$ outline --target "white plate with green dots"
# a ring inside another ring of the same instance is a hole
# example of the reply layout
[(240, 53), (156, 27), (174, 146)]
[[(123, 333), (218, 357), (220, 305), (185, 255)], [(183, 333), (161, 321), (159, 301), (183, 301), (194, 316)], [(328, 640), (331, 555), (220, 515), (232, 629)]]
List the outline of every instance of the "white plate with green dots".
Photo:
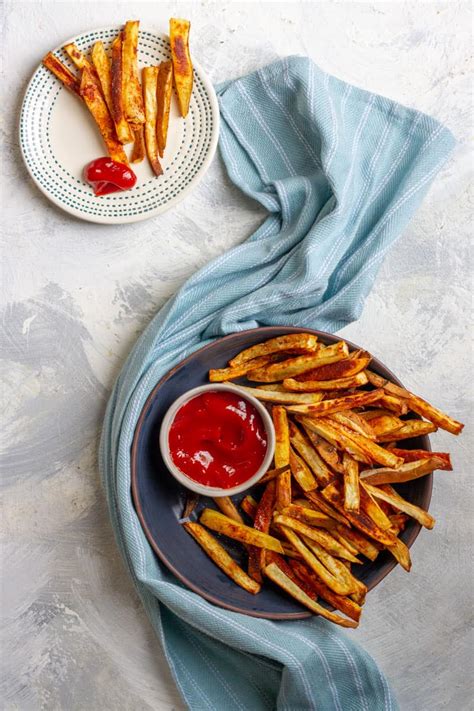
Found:
[[(170, 208), (192, 191), (204, 176), (215, 154), (219, 131), (219, 112), (217, 98), (211, 82), (193, 58), (194, 84), (188, 115), (183, 119), (179, 114), (176, 97), (172, 98), (167, 142), (162, 163), (163, 175), (157, 177), (153, 174), (147, 159), (132, 167), (137, 176), (137, 184), (130, 190), (99, 197), (95, 196), (91, 187), (83, 180), (83, 168), (91, 161), (106, 154), (99, 131), (84, 103), (64, 87), (60, 81), (42, 64), (38, 67), (27, 87), (20, 116), (20, 145), (27, 169), (39, 189), (55, 204), (76, 217), (92, 222), (114, 224), (129, 223), (153, 217)], [(169, 38), (165, 35), (140, 29), (138, 52), (139, 67), (155, 65), (170, 58)], [(81, 51), (88, 55), (94, 43), (101, 39), (107, 51), (121, 28), (115, 27), (86, 32), (66, 42), (52, 52), (74, 73), (78, 73), (61, 47), (73, 41)]]

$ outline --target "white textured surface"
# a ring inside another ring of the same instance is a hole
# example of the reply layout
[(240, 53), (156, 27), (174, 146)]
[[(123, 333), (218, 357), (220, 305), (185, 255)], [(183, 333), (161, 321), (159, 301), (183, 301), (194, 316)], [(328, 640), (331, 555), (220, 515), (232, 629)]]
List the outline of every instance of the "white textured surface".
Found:
[(472, 352), (468, 338), (472, 265), (469, 261), (469, 156), (471, 16), (469, 3), (217, 3), (24, 3), (7, 0), (4, 6), (2, 132), (4, 151), (2, 191), (4, 249), (2, 286), (4, 363), (3, 400), (3, 479), (6, 504), (3, 514), (3, 605), (6, 621), (1, 651), (4, 670), (1, 707), (9, 710), (124, 711), (139, 709), (171, 710), (183, 708), (160, 650), (121, 563), (110, 530), (96, 466), (97, 440), (107, 395), (128, 350), (153, 313), (194, 270), (249, 235), (263, 218), (263, 212), (231, 186), (217, 159), (199, 189), (173, 211), (151, 221), (124, 227), (102, 227), (76, 221), (51, 206), (29, 181), (19, 155), (16, 128), (22, 93), (33, 70), (47, 50), (80, 31), (140, 17), (144, 25), (165, 31), (171, 14), (190, 17), (193, 23), (193, 51), (214, 81), (239, 75), (285, 54), (306, 53), (335, 75), (425, 111), (446, 123), (460, 143), (439, 176), (415, 219), (386, 260), (361, 320), (343, 333), (375, 353), (410, 386), (471, 425), (461, 440), (440, 432), (432, 438), (436, 447), (453, 451), (455, 472), (437, 474), (432, 509), (439, 522), (433, 532), (422, 532), (412, 551), (414, 566), (409, 576), (397, 568), (369, 597), (360, 630), (354, 633), (389, 675), (404, 711), (468, 710), (473, 690), (467, 685), (473, 650), (468, 635), (471, 605), (472, 475), (467, 463), (472, 425)]

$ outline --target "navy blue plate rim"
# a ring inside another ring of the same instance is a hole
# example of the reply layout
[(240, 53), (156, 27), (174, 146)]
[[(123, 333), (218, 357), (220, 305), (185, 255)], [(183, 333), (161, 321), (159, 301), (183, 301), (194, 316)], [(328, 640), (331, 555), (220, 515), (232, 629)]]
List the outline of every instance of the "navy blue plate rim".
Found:
[[(131, 448), (131, 486), (132, 498), (137, 515), (146, 537), (154, 552), (165, 566), (187, 587), (205, 599), (219, 607), (253, 617), (276, 620), (292, 620), (312, 617), (313, 613), (309, 611), (279, 613), (255, 611), (241, 608), (203, 590), (172, 564), (163, 548), (152, 534), (145, 517), (139, 494), (138, 450), (140, 435), (144, 422), (153, 402), (165, 382), (171, 378), (175, 372), (185, 366), (197, 356), (223, 342), (239, 336), (262, 334), (262, 341), (286, 333), (313, 333), (324, 343), (344, 340), (351, 350), (365, 350), (342, 336), (308, 328), (285, 326), (264, 326), (228, 334), (197, 350), (177, 364), (160, 379), (151, 392), (146, 401), (137, 422)], [(367, 585), (369, 591), (376, 587), (398, 564), (393, 556), (381, 569), (375, 571), (372, 578)], [(428, 511), (432, 495), (433, 475), (429, 474), (418, 481), (424, 486), (421, 507)], [(385, 377), (403, 388), (402, 382), (376, 357), (372, 356), (371, 367), (377, 372), (382, 371)], [(412, 546), (421, 531), (422, 526), (412, 519), (412, 526), (404, 541), (408, 548)], [(429, 436), (418, 437), (423, 449), (431, 451)]]

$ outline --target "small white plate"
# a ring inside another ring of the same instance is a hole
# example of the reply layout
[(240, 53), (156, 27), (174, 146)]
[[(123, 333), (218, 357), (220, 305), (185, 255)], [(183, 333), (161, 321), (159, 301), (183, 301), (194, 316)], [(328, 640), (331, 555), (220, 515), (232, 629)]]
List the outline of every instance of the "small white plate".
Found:
[[(193, 58), (194, 72), (194, 83), (189, 112), (185, 119), (181, 118), (178, 111), (176, 97), (172, 98), (168, 136), (164, 157), (160, 159), (163, 169), (163, 176), (155, 177), (147, 160), (131, 165), (139, 180), (132, 190), (96, 198), (91, 187), (82, 179), (83, 167), (92, 160), (107, 154), (98, 129), (85, 105), (62, 85), (51, 72), (42, 65), (36, 70), (26, 90), (20, 117), (20, 145), (28, 171), (39, 188), (52, 202), (75, 216), (92, 222), (115, 224), (136, 222), (154, 216), (170, 208), (196, 187), (206, 172), (215, 153), (219, 132), (219, 112), (217, 98), (211, 82)], [(166, 35), (140, 30), (138, 53), (139, 68), (149, 65), (155, 65), (170, 58), (169, 40)], [(95, 42), (101, 39), (107, 51), (120, 28), (114, 27), (89, 32), (70, 39), (87, 55)], [(53, 52), (73, 72), (78, 73), (65, 53), (60, 47)]]

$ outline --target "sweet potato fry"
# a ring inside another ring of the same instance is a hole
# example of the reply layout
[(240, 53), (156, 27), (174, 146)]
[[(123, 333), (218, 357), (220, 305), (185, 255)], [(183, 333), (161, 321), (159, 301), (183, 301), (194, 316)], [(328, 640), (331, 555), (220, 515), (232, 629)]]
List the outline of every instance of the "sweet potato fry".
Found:
[(157, 86), (159, 67), (155, 66), (149, 66), (142, 69), (142, 75), (143, 92), (145, 115), (145, 125), (144, 129), (146, 150), (150, 164), (154, 173), (159, 177), (163, 172), (158, 156), (157, 127)]
[(304, 417), (300, 419), (306, 434), (312, 445), (329, 469), (342, 474), (343, 472), (343, 468), (342, 464), (339, 460), (339, 455), (335, 446), (334, 446), (311, 430), (304, 425)]
[[(325, 485), (333, 479), (333, 474), (314, 448), (308, 438), (298, 429), (294, 423), (290, 422), (289, 431), (290, 429), (290, 440), (291, 444), (297, 451), (309, 466), (313, 472), (319, 485)], [(304, 489), (308, 491), (312, 489)], [(311, 488), (317, 488), (315, 486)]]
[(189, 49), (189, 42), (190, 22), (184, 19), (170, 18), (170, 42), (174, 79), (181, 116), (186, 117), (188, 113), (193, 85), (193, 69)]
[(354, 353), (344, 360), (329, 364), (320, 366), (308, 371), (301, 375), (294, 377), (298, 382), (314, 381), (329, 381), (349, 378), (359, 373), (365, 369), (370, 362), (371, 358), (369, 354), (359, 352), (356, 357)]
[(80, 91), (80, 82), (70, 71), (52, 52), (48, 52), (42, 60), (43, 65), (48, 69), (71, 91), (81, 98)]
[(309, 351), (316, 351), (319, 347), (316, 336), (312, 334), (296, 333), (277, 337), (255, 345), (242, 351), (229, 361), (230, 367), (235, 367), (243, 363), (254, 359), (261, 356), (273, 354), (281, 354), (290, 350), (293, 352), (300, 351), (303, 355)]
[(443, 467), (444, 461), (434, 456), (423, 459), (405, 463), (397, 469), (386, 468), (370, 469), (365, 470), (360, 473), (360, 481), (374, 485), (400, 483), (413, 480), (421, 477), (435, 470)]
[(280, 474), (289, 469), (289, 465), (284, 467), (281, 467), (269, 470), (268, 470), (256, 484), (256, 485), (265, 484), (273, 479), (277, 478)]
[(387, 548), (392, 554), (400, 565), (408, 572), (410, 572), (412, 563), (408, 547), (404, 544), (402, 540), (398, 538), (396, 538), (395, 542)]
[(239, 523), (244, 523), (243, 519), (232, 500), (229, 496), (225, 496), (221, 497), (214, 497), (213, 499), (215, 503), (223, 514), (224, 514), (235, 521)]
[(382, 414), (369, 420), (371, 428), (377, 437), (387, 434), (391, 434), (402, 428), (405, 422), (393, 414)]
[(327, 531), (315, 528), (306, 524), (299, 520), (286, 515), (280, 514), (274, 517), (274, 522), (278, 525), (285, 526), (295, 531), (299, 534), (316, 542), (320, 545), (332, 555), (352, 562), (358, 563), (361, 562), (340, 543), (331, 536)]
[(97, 41), (93, 46), (91, 54), (92, 63), (98, 76), (104, 97), (108, 108), (113, 117), (111, 66), (102, 41)]
[[(273, 510), (275, 503), (276, 481), (272, 480), (268, 484), (262, 496), (257, 508), (254, 519), (254, 528), (265, 533), (269, 532), (272, 519)], [(265, 564), (265, 550), (254, 546), (249, 546), (248, 574), (258, 582), (263, 582), (261, 571)]]
[(275, 393), (288, 393), (284, 387), (281, 383), (273, 383), (267, 384), (261, 383), (258, 387), (259, 390), (272, 392)]
[(250, 370), (261, 367), (274, 362), (274, 356), (270, 355), (257, 357), (251, 361), (247, 361), (237, 366), (225, 368), (209, 370), (209, 378), (210, 382), (223, 382), (239, 378), (247, 374)]
[(314, 404), (322, 400), (323, 395), (319, 393), (291, 393), (287, 391), (278, 391), (247, 387), (245, 386), (235, 385), (245, 392), (263, 401), (272, 403), (279, 403), (287, 405), (292, 404)]
[(265, 573), (274, 583), (278, 585), (299, 602), (313, 612), (322, 616), (340, 626), (348, 628), (356, 628), (359, 624), (352, 619), (345, 619), (328, 610), (314, 601), (314, 599), (305, 593), (291, 578), (281, 571), (280, 567), (276, 563), (272, 563), (265, 568)]
[(137, 126), (136, 128), (132, 126), (132, 131), (134, 139), (132, 151), (130, 158), (130, 161), (135, 164), (143, 161), (145, 157), (146, 151), (145, 147), (144, 130), (143, 126)]
[(324, 438), (334, 446), (342, 449), (351, 454), (354, 458), (367, 464), (371, 464), (372, 460), (365, 450), (363, 449), (348, 436), (346, 432), (356, 434), (351, 431), (341, 426), (324, 418), (313, 418), (306, 417), (301, 420), (296, 418), (304, 424), (306, 430), (309, 430)]
[[(290, 461), (290, 446), (287, 414), (285, 408), (279, 406), (275, 406), (272, 411), (273, 420), (275, 432), (275, 450), (274, 459), (276, 468), (289, 465)], [(289, 470), (286, 470), (277, 477), (276, 498), (276, 507), (279, 511), (291, 503), (291, 474)]]
[(337, 578), (339, 582), (351, 587), (351, 594), (356, 593), (362, 593), (365, 595), (367, 589), (366, 586), (353, 576), (346, 565), (347, 561), (337, 559), (332, 555), (318, 542), (302, 534), (302, 539), (305, 544), (319, 560), (331, 574)]
[(292, 560), (290, 566), (301, 582), (305, 583), (313, 590), (315, 594), (323, 599), (335, 608), (339, 610), (355, 621), (359, 621), (362, 610), (360, 606), (348, 597), (339, 595), (335, 593), (329, 588), (324, 583), (308, 566), (300, 561)]
[(241, 501), (240, 506), (245, 513), (253, 520), (254, 520), (256, 513), (258, 505), (257, 501), (250, 495), (246, 495)]
[(436, 469), (452, 471), (452, 465), (449, 453), (436, 452), (432, 452), (425, 450), (413, 450), (401, 449), (393, 447), (391, 450), (395, 455), (401, 457), (405, 463), (409, 462), (413, 462), (432, 457), (436, 457), (438, 461), (439, 465)]
[(360, 507), (374, 522), (379, 528), (385, 531), (391, 529), (391, 522), (384, 510), (383, 505), (381, 505), (370, 495), (364, 482), (360, 481)]
[(287, 379), (312, 369), (318, 365), (322, 365), (344, 359), (348, 354), (348, 348), (346, 343), (342, 341), (327, 347), (321, 347), (313, 354), (299, 356), (285, 360), (275, 364), (254, 370), (249, 372), (247, 376), (249, 380), (263, 382), (273, 382)]
[(381, 407), (385, 408), (393, 412), (398, 416), (402, 415), (407, 414), (408, 410), (407, 402), (400, 398), (387, 394), (384, 390), (384, 393), (380, 399), (378, 403)]
[(306, 462), (299, 457), (291, 447), (290, 449), (290, 464), (291, 472), (293, 476), (303, 490), (304, 491), (310, 491), (318, 487), (317, 482)]
[(438, 428), (435, 424), (421, 420), (403, 420), (403, 426), (395, 431), (377, 436), (377, 442), (388, 442), (414, 438), (435, 432)]
[(157, 92), (157, 118), (156, 131), (159, 153), (160, 157), (163, 157), (167, 139), (173, 79), (172, 63), (168, 61), (160, 64), (158, 77)]
[(125, 117), (124, 100), (123, 74), (122, 61), (122, 37), (120, 33), (111, 44), (111, 95), (112, 109), (111, 113), (115, 126), (118, 139), (123, 144), (127, 144), (133, 141), (133, 135), (130, 127)]
[(348, 453), (344, 453), (343, 459), (344, 473), (344, 510), (359, 511), (360, 502), (359, 481), (359, 465)]
[(80, 88), (80, 92), (99, 129), (105, 144), (108, 153), (111, 158), (121, 163), (128, 164), (128, 160), (121, 144), (117, 138), (114, 125), (101, 91), (97, 80), (86, 66), (82, 72)]
[(360, 435), (338, 423), (332, 422), (331, 425), (334, 430), (351, 441), (372, 460), (384, 466), (388, 466), (396, 468), (402, 464), (403, 460), (395, 455), (364, 436)]
[(396, 509), (407, 514), (419, 522), (423, 526), (429, 529), (433, 528), (436, 520), (426, 511), (402, 498), (390, 485), (386, 485), (374, 486), (370, 484), (366, 484), (367, 491), (374, 497), (388, 503)]
[(274, 537), (256, 530), (253, 528), (236, 522), (221, 513), (211, 509), (205, 508), (201, 514), (200, 521), (203, 525), (232, 539), (237, 540), (245, 544), (253, 545), (275, 551), (279, 553), (283, 553), (283, 549), (281, 543)]
[(139, 31), (139, 21), (127, 21), (123, 31), (122, 54), (123, 90), (123, 97), (125, 116), (126, 120), (134, 127), (137, 127), (145, 123), (145, 116), (142, 92), (139, 79), (137, 58)]
[(344, 515), (329, 504), (319, 491), (314, 491), (310, 492), (306, 492), (305, 496), (308, 500), (309, 505), (316, 510), (321, 511), (336, 521), (345, 526), (351, 526), (348, 520)]
[(369, 438), (375, 440), (375, 436), (371, 427), (359, 414), (350, 410), (333, 413), (327, 417), (329, 420), (333, 420), (346, 427), (353, 430), (357, 433)]
[(394, 514), (389, 517), (391, 522), (392, 526), (391, 530), (397, 535), (402, 531), (403, 531), (409, 518), (410, 517), (403, 513), (397, 513), (399, 514)]
[(94, 78), (99, 87), (101, 87), (100, 83), (100, 79), (94, 66), (89, 61), (81, 51), (77, 48), (75, 44), (69, 43), (63, 47), (63, 49), (77, 68), (81, 70), (87, 68)]
[(321, 380), (317, 380), (300, 382), (293, 378), (284, 379), (283, 384), (286, 389), (290, 391), (305, 392), (326, 391), (332, 389), (337, 390), (342, 389), (359, 387), (367, 383), (367, 378), (363, 372), (361, 372), (353, 376), (334, 380), (329, 380), (325, 381)]
[(379, 548), (358, 530), (355, 528), (349, 528), (345, 525), (338, 523), (333, 534), (334, 535), (338, 534), (341, 538), (341, 542), (347, 547), (351, 546), (356, 549), (355, 556), (358, 552), (362, 554), (367, 558), (372, 561), (376, 559), (379, 553)]
[(289, 412), (317, 417), (324, 416), (332, 413), (351, 409), (357, 407), (361, 407), (372, 403), (378, 400), (384, 391), (380, 390), (374, 390), (372, 391), (365, 391), (344, 397), (333, 399), (323, 401), (314, 405), (295, 405), (288, 408)]
[(250, 593), (256, 594), (260, 591), (261, 587), (256, 581), (251, 578), (240, 568), (223, 547), (204, 527), (197, 523), (188, 522), (183, 524), (184, 528), (189, 532), (207, 554), (221, 570), (225, 573), (238, 585)]
[(300, 504), (295, 502), (291, 504), (282, 511), (282, 515), (289, 516), (311, 526), (327, 529), (334, 529), (336, 525), (336, 521), (331, 517), (309, 506), (308, 502), (304, 501)]
[(185, 506), (182, 515), (182, 519), (188, 518), (195, 509), (200, 497), (200, 495), (194, 492), (188, 491), (186, 497)]

